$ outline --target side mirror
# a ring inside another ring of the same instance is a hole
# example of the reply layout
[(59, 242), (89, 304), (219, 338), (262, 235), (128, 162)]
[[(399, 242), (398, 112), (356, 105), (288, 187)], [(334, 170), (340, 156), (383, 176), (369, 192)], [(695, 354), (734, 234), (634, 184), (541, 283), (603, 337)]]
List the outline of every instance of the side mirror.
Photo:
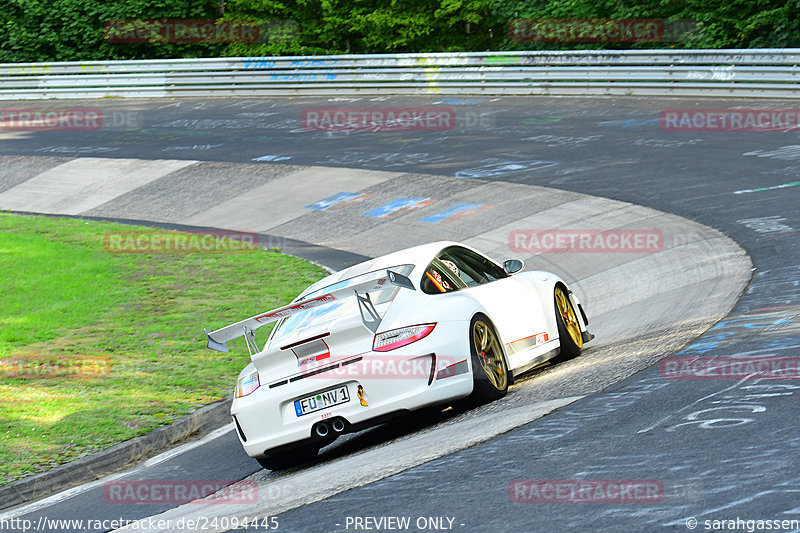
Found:
[(524, 268), (524, 261), (517, 259), (506, 260), (503, 264), (503, 268), (506, 273), (510, 275), (520, 271)]

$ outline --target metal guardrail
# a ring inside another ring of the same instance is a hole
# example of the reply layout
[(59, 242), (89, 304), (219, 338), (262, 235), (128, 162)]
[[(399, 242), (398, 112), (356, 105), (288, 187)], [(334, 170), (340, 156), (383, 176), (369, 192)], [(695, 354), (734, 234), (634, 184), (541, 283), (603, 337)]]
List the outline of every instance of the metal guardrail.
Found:
[(0, 100), (22, 99), (124, 97), (229, 96), (396, 94), (421, 95), (509, 94), (518, 95), (647, 95), (765, 97), (800, 97), (800, 49), (745, 49), (741, 50), (647, 50), (625, 51), (542, 51), (315, 56), (272, 57), (0, 64)]

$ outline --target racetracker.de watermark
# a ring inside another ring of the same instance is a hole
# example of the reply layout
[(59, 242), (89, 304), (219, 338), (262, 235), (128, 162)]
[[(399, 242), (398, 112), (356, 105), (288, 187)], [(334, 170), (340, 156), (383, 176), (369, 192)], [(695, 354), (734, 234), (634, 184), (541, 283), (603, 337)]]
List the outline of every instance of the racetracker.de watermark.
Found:
[(252, 20), (204, 19), (151, 19), (149, 20), (111, 20), (104, 23), (103, 31), (104, 39), (111, 43), (260, 43), (291, 40), (299, 34), (299, 25), (293, 20), (273, 20), (265, 22)]
[(0, 378), (5, 379), (13, 378), (20, 379), (53, 379), (58, 378), (81, 379), (95, 378), (109, 374), (112, 366), (110, 359), (104, 356), (72, 356), (68, 359), (63, 357), (21, 354), (0, 358)]
[(509, 234), (509, 246), (512, 251), (518, 253), (655, 253), (661, 251), (664, 245), (663, 233), (659, 230), (647, 229), (619, 229), (607, 230), (585, 229), (552, 229), (548, 230), (532, 229), (511, 230)]
[(689, 109), (676, 108), (661, 110), (659, 118), (661, 130), (672, 132), (761, 132), (796, 131), (800, 126), (800, 109), (729, 109), (711, 108), (699, 109), (695, 108)]
[(664, 40), (666, 32), (666, 25), (664, 19), (514, 19), (508, 25), (509, 38), (514, 41), (525, 42), (652, 42)]
[(664, 379), (685, 380), (738, 380), (748, 377), (769, 380), (800, 380), (800, 357), (668, 357), (660, 360), (660, 374)]
[(259, 248), (270, 248), (279, 247), (282, 240), (268, 237), (263, 237), (255, 233), (241, 232), (222, 230), (201, 230), (185, 232), (165, 231), (116, 231), (106, 233), (104, 237), (104, 249), (109, 253), (135, 254), (133, 253), (150, 254), (211, 253), (237, 252)]
[(240, 504), (255, 503), (258, 499), (258, 486), (256, 482), (248, 481), (218, 480), (156, 480), (124, 481), (120, 480), (105, 482), (103, 488), (104, 500), (110, 504), (184, 504), (202, 500), (202, 504)]
[(193, 519), (182, 517), (175, 519), (165, 519), (151, 516), (139, 519), (128, 519), (120, 517), (112, 518), (79, 519), (73, 518), (50, 518), (46, 516), (39, 516), (37, 520), (25, 519), (17, 517), (11, 518), (0, 518), (0, 531), (11, 533), (21, 533), (59, 531), (104, 532), (112, 530), (124, 529), (128, 531), (228, 531), (232, 529), (258, 530), (262, 531), (279, 530), (280, 526), (278, 519), (274, 516), (239, 517), (235, 516), (203, 516)]
[(141, 113), (137, 111), (115, 110), (104, 110), (98, 107), (36, 107), (14, 108), (0, 108), (0, 131), (96, 131), (102, 129), (139, 129), (142, 125)]
[(298, 364), (301, 368), (302, 376), (324, 379), (410, 379), (415, 380), (420, 379), (429, 380), (434, 374), (441, 378), (466, 372), (468, 369), (465, 357), (437, 356), (428, 355), (416, 357), (408, 356), (382, 355), (365, 355), (357, 358), (333, 360), (318, 355), (302, 358), (298, 357)]
[(508, 492), (510, 501), (520, 503), (653, 503), (663, 500), (664, 490), (662, 482), (658, 480), (638, 480), (618, 479), (604, 480), (568, 479), (523, 479), (511, 481)]
[(381, 132), (414, 131), (448, 131), (456, 127), (457, 121), (455, 112), (452, 108), (444, 107), (369, 107), (363, 108), (341, 107), (304, 108), (301, 113), (301, 125), (303, 129), (314, 131)]

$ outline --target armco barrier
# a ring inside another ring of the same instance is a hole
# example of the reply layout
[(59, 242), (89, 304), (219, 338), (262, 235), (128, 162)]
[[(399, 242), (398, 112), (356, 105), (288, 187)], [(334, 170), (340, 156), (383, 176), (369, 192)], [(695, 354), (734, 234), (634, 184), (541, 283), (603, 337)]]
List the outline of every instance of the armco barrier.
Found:
[(0, 100), (60, 98), (136, 97), (396, 94), (424, 95), (428, 94), (601, 95), (664, 95), (697, 96), (800, 97), (799, 73), (800, 49), (744, 49), (736, 50), (539, 51), (272, 57), (84, 62), (0, 64)]

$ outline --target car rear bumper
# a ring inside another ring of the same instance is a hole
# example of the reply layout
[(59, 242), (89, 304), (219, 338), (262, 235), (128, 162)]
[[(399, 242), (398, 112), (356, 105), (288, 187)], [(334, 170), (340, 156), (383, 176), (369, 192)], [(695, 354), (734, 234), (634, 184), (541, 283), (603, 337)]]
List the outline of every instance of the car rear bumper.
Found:
[[(280, 385), (262, 386), (250, 395), (234, 400), (231, 412), (237, 425), (238, 436), (247, 454), (252, 457), (262, 456), (272, 450), (313, 439), (313, 427), (323, 420), (343, 419), (348, 427), (362, 427), (383, 421), (389, 416), (398, 412), (408, 411), (465, 397), (471, 393), (473, 384), (467, 334), (469, 324), (454, 321), (437, 324), (436, 329), (422, 341), (388, 352), (370, 352), (338, 361), (356, 361), (321, 373), (308, 372), (301, 380), (296, 378)], [(301, 415), (294, 403), (345, 386), (350, 398), (345, 402)], [(461, 355), (435, 355), (448, 353)]]

